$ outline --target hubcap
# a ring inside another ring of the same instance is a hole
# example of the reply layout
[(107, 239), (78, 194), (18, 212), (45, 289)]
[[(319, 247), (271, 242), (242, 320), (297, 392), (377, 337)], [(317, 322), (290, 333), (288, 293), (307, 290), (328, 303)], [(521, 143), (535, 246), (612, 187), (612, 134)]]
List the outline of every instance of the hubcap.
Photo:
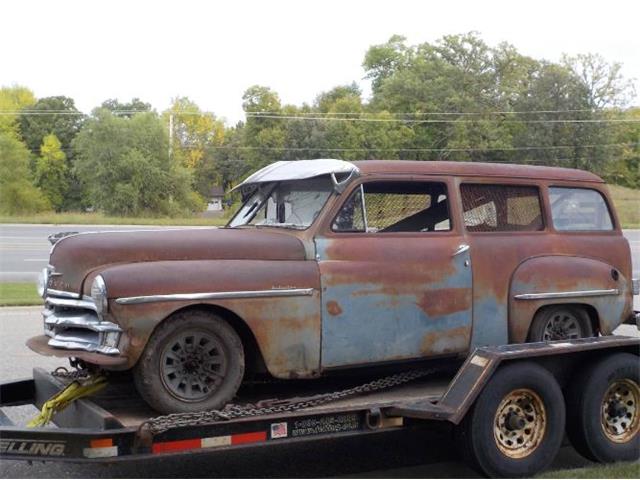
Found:
[(226, 374), (227, 364), (224, 347), (221, 341), (214, 335), (204, 332), (187, 332), (175, 335), (168, 343), (161, 355), (160, 360), (161, 379), (165, 387), (173, 396), (182, 401), (189, 402), (195, 402), (200, 401), (210, 396), (218, 389)]
[(582, 330), (579, 321), (574, 314), (568, 311), (559, 311), (550, 318), (545, 327), (543, 334), (543, 340), (546, 341), (573, 339), (582, 338)]
[(511, 392), (503, 399), (498, 408), (494, 420), (494, 438), (497, 446), (502, 453), (511, 458), (522, 458), (531, 454), (540, 444), (546, 430), (546, 412), (541, 398), (534, 392), (528, 389), (519, 389)]
[(640, 389), (637, 383), (629, 379), (622, 379), (613, 382), (607, 390), (603, 398), (601, 413), (601, 425), (606, 436), (612, 441), (616, 443), (626, 443), (637, 435), (640, 429), (640, 413), (638, 410), (638, 405), (640, 401)]

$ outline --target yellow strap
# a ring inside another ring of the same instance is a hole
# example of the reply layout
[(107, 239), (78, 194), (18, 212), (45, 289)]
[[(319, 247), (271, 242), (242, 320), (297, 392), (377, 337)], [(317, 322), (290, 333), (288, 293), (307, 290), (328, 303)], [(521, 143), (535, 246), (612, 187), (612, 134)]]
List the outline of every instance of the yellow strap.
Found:
[(31, 428), (46, 425), (50, 422), (54, 414), (63, 410), (75, 400), (95, 394), (107, 385), (105, 376), (99, 376), (90, 378), (82, 384), (78, 381), (73, 382), (52, 397), (43, 404), (41, 411), (34, 419), (29, 422), (27, 426)]

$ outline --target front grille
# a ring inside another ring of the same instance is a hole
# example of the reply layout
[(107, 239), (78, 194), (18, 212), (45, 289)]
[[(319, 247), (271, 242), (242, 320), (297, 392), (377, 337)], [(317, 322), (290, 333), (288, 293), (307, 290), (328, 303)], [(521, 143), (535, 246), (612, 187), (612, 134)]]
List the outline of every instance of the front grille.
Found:
[(81, 299), (50, 295), (45, 298), (45, 307), (43, 311), (44, 327), (45, 334), (50, 338), (47, 345), (57, 348), (101, 353), (111, 355), (116, 355), (120, 353), (118, 346), (122, 331), (118, 325), (110, 322), (101, 321), (97, 314), (95, 305), (89, 297)]

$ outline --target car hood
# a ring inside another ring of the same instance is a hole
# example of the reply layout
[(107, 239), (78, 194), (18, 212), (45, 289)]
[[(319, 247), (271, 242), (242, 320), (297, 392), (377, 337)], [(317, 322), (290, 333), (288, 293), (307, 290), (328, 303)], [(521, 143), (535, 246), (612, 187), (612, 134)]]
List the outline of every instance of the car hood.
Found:
[(290, 234), (256, 229), (203, 228), (205, 229), (183, 229), (84, 233), (68, 236), (58, 241), (53, 247), (50, 258), (50, 264), (54, 270), (49, 283), (49, 288), (71, 292), (81, 292), (82, 284), (89, 273), (108, 265), (131, 263), (136, 262), (227, 259), (242, 260), (305, 260), (305, 250), (302, 241)]

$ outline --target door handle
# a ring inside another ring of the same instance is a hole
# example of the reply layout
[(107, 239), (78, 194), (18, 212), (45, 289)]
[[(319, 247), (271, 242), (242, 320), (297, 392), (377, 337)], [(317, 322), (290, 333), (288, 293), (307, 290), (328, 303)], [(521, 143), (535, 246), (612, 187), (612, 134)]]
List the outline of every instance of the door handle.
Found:
[(453, 254), (452, 257), (454, 257), (469, 250), (470, 248), (471, 247), (467, 244), (460, 244), (456, 250)]

